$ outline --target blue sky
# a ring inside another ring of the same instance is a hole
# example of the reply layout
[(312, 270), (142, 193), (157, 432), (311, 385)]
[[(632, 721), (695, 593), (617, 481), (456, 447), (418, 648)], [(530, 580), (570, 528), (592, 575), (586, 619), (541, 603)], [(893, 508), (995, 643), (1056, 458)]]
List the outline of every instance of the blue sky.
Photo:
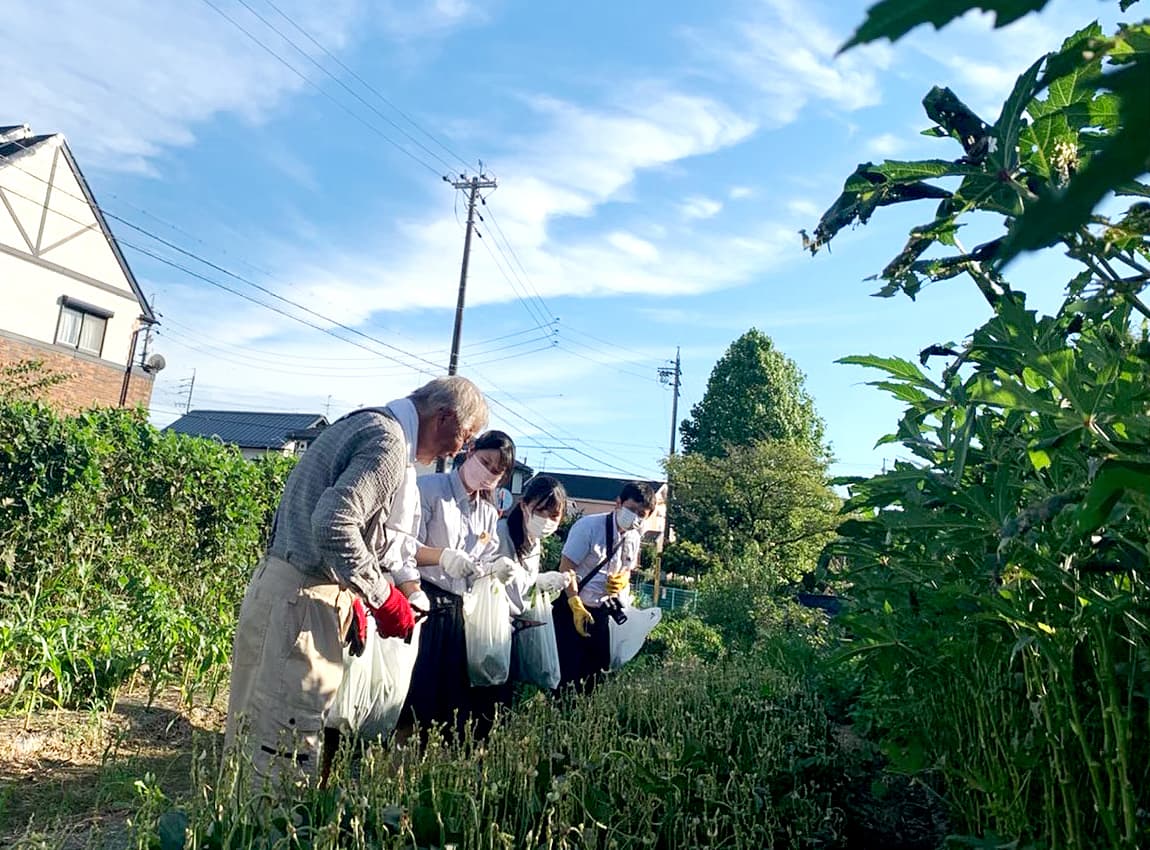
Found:
[[(879, 270), (931, 208), (878, 214), (869, 227), (841, 235), (830, 254), (804, 255), (797, 230), (812, 227), (858, 161), (953, 155), (952, 143), (918, 136), (929, 124), (918, 103), (932, 84), (948, 85), (991, 122), (1018, 72), (1093, 16), (1112, 17), (1113, 2), (1054, 0), (1045, 12), (995, 32), (986, 17), (970, 15), (943, 31), (833, 56), (866, 9), (856, 0), (534, 3), (509, 0), (336, 0), (323, 4), (260, 0), (15, 0), (0, 21), (0, 74), (6, 89), (0, 121), (65, 133), (120, 239), (291, 314), (299, 312), (250, 282), (369, 336), (371, 341), (309, 314), (300, 316), (370, 349), (342, 342), (126, 246), (126, 254), (164, 320), (154, 346), (169, 362), (156, 384), (152, 418), (163, 425), (182, 407), (181, 385), (196, 371), (193, 407), (343, 412), (403, 395), (447, 361), (463, 237), (463, 199), (439, 175), (482, 163), (500, 184), (487, 198), (473, 251), (461, 365), (496, 401), (494, 424), (511, 432), (531, 466), (656, 476), (669, 438), (671, 397), (655, 373), (682, 346), (684, 382), (680, 419), (701, 398), (710, 369), (729, 343), (752, 325), (767, 333), (805, 372), (843, 475), (876, 471), (895, 451), (871, 448), (896, 422), (899, 406), (865, 385), (867, 371), (833, 362), (855, 352), (913, 357), (926, 344), (962, 339), (987, 313), (972, 285), (961, 279), (929, 287), (916, 302), (874, 299), (865, 277)], [(1017, 262), (1009, 275), (1043, 307), (1055, 304), (1065, 273), (1055, 258)], [(134, 229), (125, 221), (216, 265), (214, 269)], [(230, 17), (283, 59), (275, 58), (224, 17)]]

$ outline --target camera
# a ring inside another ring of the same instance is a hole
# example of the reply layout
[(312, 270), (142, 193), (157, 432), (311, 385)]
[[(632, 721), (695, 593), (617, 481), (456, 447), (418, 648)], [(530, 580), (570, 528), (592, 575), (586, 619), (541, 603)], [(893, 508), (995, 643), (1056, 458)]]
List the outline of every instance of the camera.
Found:
[(623, 605), (618, 598), (612, 596), (604, 599), (602, 606), (618, 626), (628, 621), (628, 617), (625, 612)]

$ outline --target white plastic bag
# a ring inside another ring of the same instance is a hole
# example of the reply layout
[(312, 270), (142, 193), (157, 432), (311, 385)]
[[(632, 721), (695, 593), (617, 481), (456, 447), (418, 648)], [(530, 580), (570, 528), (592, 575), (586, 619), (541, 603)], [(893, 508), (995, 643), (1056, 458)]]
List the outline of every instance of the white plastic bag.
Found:
[(560, 663), (554, 626), (552, 606), (547, 594), (532, 586), (528, 596), (529, 603), (522, 615), (524, 619), (543, 623), (539, 626), (531, 626), (521, 629), (515, 637), (516, 670), (519, 678), (543, 688), (552, 689), (558, 687), (561, 677)]
[(483, 686), (503, 684), (509, 677), (512, 642), (512, 627), (509, 601), (503, 584), (490, 574), (476, 580), (472, 588), (463, 594), (463, 611), (469, 678), (472, 685)]
[(345, 646), (344, 653), (344, 677), (324, 725), (348, 733), (354, 733), (366, 738), (389, 736), (396, 726), (409, 689), (413, 669), (418, 652), (421, 623), (416, 624), (410, 643), (406, 643), (400, 638), (383, 638), (379, 636), (373, 621), (369, 620), (365, 648), (361, 657), (352, 656)]
[(624, 610), (628, 618), (624, 624), (617, 624), (614, 619), (610, 620), (611, 670), (618, 669), (634, 658), (642, 647), (648, 635), (661, 620), (662, 609), (658, 607), (640, 609), (626, 606)]

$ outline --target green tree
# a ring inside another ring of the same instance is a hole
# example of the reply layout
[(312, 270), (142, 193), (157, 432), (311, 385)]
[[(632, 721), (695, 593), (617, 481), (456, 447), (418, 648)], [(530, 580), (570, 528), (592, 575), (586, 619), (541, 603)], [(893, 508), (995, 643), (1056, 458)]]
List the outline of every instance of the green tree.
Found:
[(681, 428), (683, 452), (713, 458), (721, 457), (731, 446), (747, 446), (759, 440), (790, 440), (820, 455), (823, 451), (824, 422), (816, 414), (813, 401), (804, 389), (805, 377), (794, 362), (776, 349), (771, 339), (753, 327), (733, 343), (712, 370), (703, 399), (692, 408), (690, 418), (683, 422)]
[(819, 552), (831, 538), (838, 523), (839, 501), (827, 484), (827, 460), (813, 455), (806, 446), (782, 441), (763, 441), (744, 446), (733, 445), (723, 457), (709, 458), (697, 453), (670, 457), (665, 464), (675, 497), (670, 504), (670, 521), (681, 539), (697, 544), (721, 563), (745, 557), (757, 558), (771, 565), (778, 582), (793, 580), (815, 566)]

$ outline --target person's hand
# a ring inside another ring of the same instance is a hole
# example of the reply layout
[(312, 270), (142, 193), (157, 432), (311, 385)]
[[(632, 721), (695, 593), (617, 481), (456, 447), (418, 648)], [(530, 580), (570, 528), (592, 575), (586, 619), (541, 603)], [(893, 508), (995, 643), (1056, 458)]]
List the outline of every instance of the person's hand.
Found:
[(579, 596), (572, 596), (568, 598), (568, 604), (572, 612), (574, 626), (578, 634), (585, 638), (590, 637), (590, 627), (595, 623), (594, 619), (585, 606), (582, 600)]
[(478, 571), (474, 560), (464, 552), (456, 549), (447, 548), (442, 550), (440, 557), (439, 564), (451, 579), (466, 579), (476, 575)]
[(552, 593), (561, 591), (571, 585), (574, 578), (574, 573), (570, 572), (549, 571), (539, 574), (536, 580), (536, 586), (541, 592)]
[(625, 571), (608, 574), (606, 581), (606, 594), (609, 596), (616, 596), (627, 588), (629, 583), (629, 571)]
[(358, 597), (354, 597), (352, 604), (352, 616), (345, 637), (345, 642), (348, 646), (350, 654), (355, 657), (361, 657), (365, 650), (367, 638), (367, 614), (364, 604)]
[(427, 615), (431, 609), (430, 601), (427, 595), (421, 590), (416, 590), (407, 597), (413, 612), (413, 619)]
[(397, 637), (407, 640), (411, 637), (414, 627), (414, 619), (412, 610), (408, 600), (403, 593), (392, 587), (392, 591), (382, 605), (371, 610), (379, 635), (384, 638)]
[(490, 573), (501, 583), (506, 584), (510, 582), (520, 568), (514, 559), (505, 556), (501, 556), (492, 561)]

